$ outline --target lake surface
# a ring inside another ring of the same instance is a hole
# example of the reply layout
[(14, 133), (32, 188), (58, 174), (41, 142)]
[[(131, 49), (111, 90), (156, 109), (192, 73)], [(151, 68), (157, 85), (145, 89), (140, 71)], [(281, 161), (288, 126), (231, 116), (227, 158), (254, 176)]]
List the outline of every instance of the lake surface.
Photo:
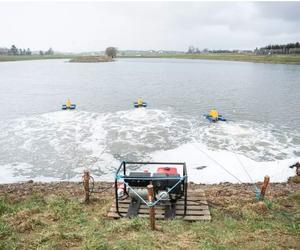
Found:
[[(0, 63), (0, 169), (1, 173), (0, 182), (24, 181), (29, 179), (40, 180), (79, 180), (84, 168), (89, 168), (98, 179), (111, 179), (115, 170), (122, 160), (139, 160), (182, 161), (187, 162), (191, 175), (190, 180), (209, 183), (221, 181), (234, 181), (231, 176), (218, 169), (214, 160), (237, 175), (240, 181), (261, 180), (263, 174), (270, 174), (275, 180), (282, 181), (292, 173), (288, 168), (289, 164), (300, 159), (300, 65), (262, 64), (255, 63), (178, 59), (120, 59), (109, 63), (69, 63), (65, 60), (49, 60)], [(204, 114), (214, 107), (230, 121), (212, 124), (203, 118)], [(69, 98), (79, 107), (74, 111), (60, 111), (61, 106)], [(139, 97), (143, 97), (149, 106), (145, 109), (134, 109), (132, 103)], [(196, 171), (196, 166), (207, 166), (203, 171)], [(243, 166), (247, 169), (251, 178), (243, 170)]]

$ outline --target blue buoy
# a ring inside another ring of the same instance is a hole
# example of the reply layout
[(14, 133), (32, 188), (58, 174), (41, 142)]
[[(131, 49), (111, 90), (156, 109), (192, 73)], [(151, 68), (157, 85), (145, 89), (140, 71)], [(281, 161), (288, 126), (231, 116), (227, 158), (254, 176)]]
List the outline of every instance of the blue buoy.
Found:
[(62, 105), (62, 110), (67, 110), (68, 109), (72, 110), (76, 109), (76, 104), (71, 104), (69, 107), (65, 104)]
[(141, 103), (143, 104), (138, 104), (138, 102), (134, 102), (134, 107), (136, 108), (147, 107), (147, 103), (145, 102)]
[(228, 120), (221, 115), (218, 116), (218, 118), (214, 118), (211, 116), (207, 114), (205, 115), (204, 115), (206, 119), (207, 119), (211, 122), (223, 121), (227, 121)]

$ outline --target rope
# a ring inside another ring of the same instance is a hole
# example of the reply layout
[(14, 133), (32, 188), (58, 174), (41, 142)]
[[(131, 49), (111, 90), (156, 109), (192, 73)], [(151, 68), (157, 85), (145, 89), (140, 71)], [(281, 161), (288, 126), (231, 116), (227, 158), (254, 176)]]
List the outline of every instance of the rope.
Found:
[[(250, 175), (241, 161), (238, 157), (234, 150), (233, 151), (235, 155), (235, 156), (240, 164), (243, 168), (252, 183), (253, 183), (255, 196), (258, 201), (261, 197), (261, 192), (260, 190), (254, 182)], [(192, 145), (205, 155), (211, 160), (214, 162), (226, 172), (233, 177), (240, 183), (242, 183), (242, 181), (237, 177), (229, 171), (221, 164), (204, 151), (200, 149), (197, 145), (193, 144)], [(197, 134), (197, 130), (196, 129), (196, 134), (199, 138), (199, 134)], [(197, 143), (197, 142), (194, 137), (194, 142)]]
[[(172, 188), (167, 191), (168, 194), (180, 183), (185, 179), (187, 178), (187, 176), (183, 176)], [(161, 199), (162, 201), (162, 196), (160, 199), (156, 200), (152, 206), (156, 205)]]
[(94, 184), (95, 186), (94, 182), (95, 182), (93, 177), (91, 175), (90, 177), (90, 181), (91, 179), (92, 186), (89, 190), (90, 193), (102, 193), (114, 187), (114, 185), (108, 187), (100, 190), (99, 188), (97, 191), (94, 191)]
[(137, 197), (141, 200), (148, 206), (149, 206), (147, 201), (146, 201), (132, 188), (130, 186), (127, 182), (124, 181), (124, 184), (137, 195)]
[(197, 145), (191, 144), (205, 155), (211, 160), (214, 162), (226, 172), (233, 177), (240, 183), (242, 183), (242, 181), (237, 177), (229, 171), (217, 161), (206, 153), (206, 152), (202, 150), (201, 150)]
[(251, 177), (245, 167), (243, 163), (242, 163), (240, 159), (234, 150), (233, 151), (235, 156), (238, 161), (247, 175), (249, 178), (252, 184), (253, 183), (254, 183), (253, 179)]
[(234, 149), (233, 148), (233, 152), (240, 165), (241, 165), (243, 169), (249, 178), (252, 184), (253, 184), (255, 196), (258, 201), (261, 197), (261, 191), (257, 186), (251, 177), (249, 173), (246, 169), (246, 168), (238, 156)]
[[(104, 193), (106, 191), (114, 187), (114, 185), (108, 187), (103, 189), (101, 189), (101, 191), (93, 191), (91, 193), (100, 193), (101, 194), (101, 193)], [(100, 189), (99, 190), (100, 190)]]
[[(214, 162), (226, 172), (234, 178), (240, 183), (242, 183), (242, 181), (237, 177), (229, 171), (221, 164), (217, 161), (204, 151), (200, 149), (197, 145), (193, 144), (192, 144), (193, 146), (205, 155), (207, 156), (205, 157), (207, 157)], [(196, 128), (196, 134), (199, 138), (199, 134)], [(196, 144), (197, 142), (195, 138), (194, 137), (193, 139)]]

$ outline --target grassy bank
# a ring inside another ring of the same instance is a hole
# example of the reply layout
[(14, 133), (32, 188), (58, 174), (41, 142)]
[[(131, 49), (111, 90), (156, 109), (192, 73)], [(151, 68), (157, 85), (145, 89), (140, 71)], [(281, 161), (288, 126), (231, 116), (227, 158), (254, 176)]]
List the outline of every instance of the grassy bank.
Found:
[(69, 59), (75, 56), (69, 55), (42, 55), (44, 56), (38, 55), (32, 55), (30, 56), (0, 56), (0, 62), (15, 61), (20, 61), (33, 60), (37, 60), (54, 59)]
[(77, 56), (79, 57), (75, 57), (70, 60), (70, 62), (79, 63), (87, 63), (104, 62), (111, 62), (113, 61), (112, 57), (106, 56)]
[(236, 54), (230, 53), (226, 54), (222, 53), (223, 54), (164, 54), (150, 55), (132, 56), (126, 57), (128, 58), (166, 58), (189, 59), (199, 59), (212, 60), (235, 61), (253, 62), (260, 63), (268, 63), (291, 64), (300, 64), (300, 55), (263, 55), (241, 54)]
[[(300, 55), (263, 55), (241, 54), (237, 54), (230, 53), (226, 54), (157, 54), (151, 55), (147, 54), (139, 56), (120, 56), (117, 58), (166, 58), (189, 59), (199, 59), (212, 60), (235, 61), (253, 62), (260, 63), (267, 63), (290, 64), (296, 64), (300, 65)], [(111, 60), (100, 56), (94, 57), (89, 56), (77, 57), (73, 55), (46, 55), (42, 56), (38, 55), (31, 56), (0, 56), (0, 62), (13, 61), (33, 60), (56, 59), (71, 59), (75, 62), (106, 62)]]
[[(212, 215), (212, 222), (184, 222), (180, 220), (166, 221), (158, 221), (157, 224), (162, 227), (160, 231), (150, 231), (148, 220), (144, 219), (130, 219), (112, 220), (106, 218), (106, 214), (113, 201), (113, 192), (109, 190), (101, 194), (95, 195), (89, 205), (83, 204), (81, 200), (83, 196), (82, 185), (77, 183), (56, 183), (51, 184), (33, 183), (0, 186), (0, 249), (299, 249), (300, 243), (300, 184), (272, 184), (267, 194), (267, 201), (259, 206), (255, 200), (251, 185), (233, 185), (229, 184), (201, 186), (193, 184), (192, 188), (196, 189), (200, 188), (205, 190)], [(110, 187), (110, 183), (97, 183), (97, 187), (103, 188)]]

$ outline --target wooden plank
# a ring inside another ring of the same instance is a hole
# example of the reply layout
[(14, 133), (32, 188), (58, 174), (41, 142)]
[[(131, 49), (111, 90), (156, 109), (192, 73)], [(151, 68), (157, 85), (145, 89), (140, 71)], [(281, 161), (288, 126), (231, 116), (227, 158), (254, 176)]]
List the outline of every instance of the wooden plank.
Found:
[[(188, 204), (192, 205), (203, 204), (208, 204), (206, 200), (202, 198), (201, 200), (187, 200), (187, 204), (190, 205)], [(119, 204), (128, 204), (132, 201), (129, 199), (125, 199), (127, 200), (123, 200), (119, 201)], [(184, 204), (184, 200), (179, 200), (175, 203), (178, 205), (182, 205)], [(142, 204), (144, 204), (143, 202)]]
[[(108, 217), (116, 218), (120, 218), (118, 214), (114, 212), (109, 212), (108, 215)], [(149, 218), (149, 214), (139, 214), (138, 217), (143, 218)], [(164, 215), (158, 214), (156, 214), (156, 219), (164, 219)], [(124, 216), (122, 217), (126, 217), (126, 213), (120, 213)]]
[[(202, 189), (195, 191), (189, 191), (187, 198), (187, 207), (186, 216), (183, 217), (184, 211), (184, 205), (185, 203), (183, 198), (179, 199), (176, 203), (176, 218), (181, 219), (188, 221), (196, 221), (211, 220), (211, 217), (207, 201), (206, 200), (205, 194)], [(128, 198), (127, 199), (119, 201), (119, 210), (121, 214), (125, 217), (127, 213), (129, 205), (132, 199)], [(156, 219), (164, 219), (165, 208), (165, 204), (161, 202), (155, 206)], [(146, 204), (142, 203), (138, 212), (138, 217), (145, 218), (149, 218), (149, 208)], [(121, 218), (116, 212), (116, 207), (114, 202), (111, 207), (107, 215), (110, 218)]]
[[(188, 210), (186, 211), (186, 215), (208, 215), (210, 214), (209, 210), (205, 209), (206, 210)], [(139, 214), (147, 214), (149, 213), (149, 209), (139, 209)], [(165, 211), (162, 209), (155, 209), (156, 214), (160, 214), (164, 215)], [(127, 213), (128, 209), (129, 208), (119, 208), (119, 212), (123, 213)], [(176, 210), (176, 215), (182, 215), (184, 214), (184, 210)], [(112, 207), (111, 206), (110, 212), (116, 212), (116, 209)]]
[[(183, 218), (179, 216), (178, 218), (177, 216), (174, 218), (182, 219), (186, 221), (196, 221), (207, 220), (211, 220), (211, 216), (209, 215), (204, 215), (200, 216), (186, 216)], [(107, 216), (110, 218), (120, 218), (118, 214), (113, 212), (109, 212)], [(137, 217), (144, 218), (149, 218), (149, 214), (141, 214)], [(159, 219), (164, 219), (164, 216), (160, 215), (156, 215), (156, 218)], [(125, 218), (126, 214), (127, 213), (121, 213)]]
[[(197, 210), (208, 209), (208, 205), (187, 205), (187, 209), (192, 210)], [(176, 203), (176, 210), (184, 210), (184, 205), (177, 205)], [(119, 204), (119, 208), (128, 208), (128, 205), (130, 204)], [(155, 208), (158, 209), (164, 209), (164, 205), (156, 205)], [(144, 209), (148, 208), (147, 205), (143, 204), (141, 206), (140, 204), (140, 209)], [(112, 207), (116, 207), (114, 203), (112, 206)]]

